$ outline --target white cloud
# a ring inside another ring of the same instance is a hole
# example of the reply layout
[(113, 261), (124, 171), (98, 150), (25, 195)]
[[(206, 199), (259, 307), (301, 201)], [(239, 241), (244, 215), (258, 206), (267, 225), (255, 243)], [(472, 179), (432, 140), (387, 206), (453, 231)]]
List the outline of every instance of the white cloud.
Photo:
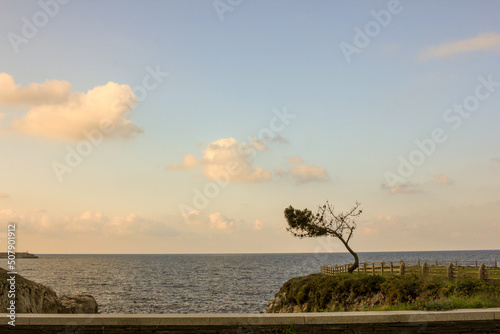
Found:
[(392, 187), (386, 186), (388, 185), (382, 185), (383, 190), (384, 189), (388, 189), (390, 194), (413, 194), (423, 192), (423, 191), (418, 185), (408, 182), (403, 184), (398, 184)]
[(186, 170), (194, 168), (200, 165), (200, 161), (193, 155), (192, 154), (188, 154), (183, 158), (183, 163), (179, 164), (174, 163), (168, 166), (167, 165), (167, 169), (172, 170)]
[[(274, 137), (270, 138), (265, 138), (266, 144), (276, 143), (280, 143), (287, 144), (289, 143), (288, 139), (287, 139), (283, 137), (279, 134), (276, 134)], [(263, 139), (264, 141), (264, 138)]]
[(11, 209), (2, 209), (0, 212), (0, 222), (5, 223), (13, 223), (20, 224), (23, 231), (34, 233), (41, 231), (51, 231), (58, 232), (56, 224), (50, 216), (43, 210), (39, 210), (30, 214), (21, 214)]
[(230, 232), (236, 225), (237, 222), (234, 220), (222, 215), (221, 213), (217, 212), (218, 213), (213, 213), (209, 215), (209, 223), (208, 225), (210, 229), (212, 229)]
[(295, 178), (299, 183), (303, 183), (315, 181), (323, 181), (328, 179), (329, 177), (324, 167), (322, 167), (311, 165), (301, 164), (299, 165), (290, 167), (289, 170), (290, 174), (295, 177)]
[(294, 157), (288, 157), (286, 158), (288, 163), (291, 164), (296, 164), (303, 163), (303, 160), (298, 156)]
[(368, 235), (373, 235), (386, 234), (390, 232), (395, 232), (400, 235), (405, 235), (414, 234), (422, 228), (426, 228), (429, 224), (428, 220), (420, 215), (415, 214), (406, 216), (379, 215), (375, 218), (366, 220), (358, 224), (361, 234)]
[(445, 175), (441, 174), (437, 174), (433, 176), (435, 184), (436, 183), (442, 185), (451, 185), (455, 182), (454, 181)]
[[(298, 156), (293, 157), (287, 157), (287, 163), (290, 165), (288, 169), (288, 173), (299, 183), (305, 183), (315, 181), (321, 181), (328, 180), (329, 176), (324, 167), (315, 166), (305, 164), (303, 160)], [(275, 170), (278, 176), (284, 176), (286, 173), (280, 168)]]
[(240, 221), (237, 219), (228, 218), (228, 217), (219, 212), (211, 213), (207, 216), (206, 214), (202, 213), (197, 210), (192, 210), (191, 212), (182, 214), (182, 216), (187, 224), (199, 227), (207, 227), (212, 230), (231, 232), (239, 225)]
[(189, 225), (195, 225), (200, 226), (207, 223), (207, 218), (202, 215), (198, 210), (193, 210), (187, 213), (182, 213), (181, 215), (185, 222)]
[(329, 177), (328, 173), (324, 167), (312, 165), (308, 165), (298, 156), (293, 157), (286, 157), (287, 162), (289, 166), (286, 170), (280, 167), (275, 167), (273, 171), (275, 179), (293, 179), (298, 184), (317, 181), (328, 181)]
[(49, 80), (41, 84), (36, 83), (32, 83), (24, 87), (22, 87), (16, 84), (12, 76), (6, 73), (0, 73), (0, 87), (2, 88), (0, 91), (0, 104), (5, 105), (18, 105), (16, 104), (31, 105), (58, 104), (67, 102), (71, 95), (72, 85), (67, 81)]
[[(239, 142), (233, 138), (223, 138), (209, 144), (203, 152), (204, 154), (203, 158), (199, 159), (190, 154), (185, 156), (182, 163), (174, 163), (167, 166), (166, 170), (186, 170), (201, 167), (203, 168), (203, 175), (209, 180), (216, 180), (224, 182), (252, 182), (267, 181), (271, 180), (273, 173), (269, 170), (254, 165), (255, 156), (258, 151), (267, 151), (268, 149), (264, 143), (254, 138), (248, 143), (244, 144)], [(274, 167), (274, 176), (279, 178), (292, 177), (299, 183), (328, 180), (329, 176), (324, 167), (305, 164), (299, 156), (294, 157), (287, 157), (287, 161), (290, 166), (287, 171), (279, 167)], [(282, 141), (281, 137), (276, 137), (278, 141)]]
[(72, 87), (70, 83), (65, 81), (51, 80), (41, 84), (32, 83), (24, 87), (17, 85), (12, 77), (5, 73), (0, 73), (0, 105), (23, 110), (20, 117), (18, 111), (12, 111), (9, 115), (13, 118), (6, 132), (15, 132), (30, 136), (34, 136), (62, 140), (78, 140), (85, 139), (85, 132), (100, 128), (103, 121), (114, 127), (108, 136), (130, 138), (143, 131), (127, 118), (137, 102), (136, 98), (130, 86), (109, 82), (103, 86), (97, 86), (85, 93), (81, 92), (72, 92)]
[(75, 217), (66, 217), (64, 225), (66, 231), (75, 232), (81, 232), (98, 233), (107, 236), (119, 237), (136, 235), (161, 236), (175, 236), (179, 233), (171, 228), (165, 223), (155, 221), (143, 218), (133, 213), (123, 216), (116, 216), (109, 218), (102, 212), (86, 212), (79, 216)]
[(256, 219), (254, 223), (253, 228), (255, 231), (259, 231), (263, 229), (264, 223), (260, 220)]
[(429, 47), (420, 52), (419, 59), (423, 60), (427, 60), (435, 58), (443, 58), (453, 56), (458, 54), (476, 51), (500, 51), (500, 33), (481, 33), (476, 37), (468, 39), (465, 39), (437, 46)]
[(174, 236), (179, 235), (177, 231), (169, 227), (166, 223), (158, 222), (140, 217), (133, 213), (123, 216), (116, 216), (109, 218), (102, 211), (93, 212), (87, 211), (80, 215), (72, 216), (67, 216), (61, 219), (51, 216), (46, 211), (42, 210), (28, 214), (21, 214), (9, 209), (0, 210), (0, 222), (12, 222), (19, 223), (25, 233), (46, 233), (57, 234), (62, 233), (83, 234), (90, 233), (94, 235), (100, 235), (108, 237), (118, 237), (138, 235), (159, 236)]
[(268, 148), (261, 142), (255, 139), (249, 143), (245, 144), (239, 142), (233, 138), (223, 138), (209, 144), (205, 150), (203, 151), (204, 155), (202, 159), (198, 159), (194, 156), (189, 154), (184, 157), (183, 163), (179, 164), (172, 164), (166, 167), (170, 170), (183, 170), (195, 168), (199, 166), (203, 167), (203, 174), (209, 180), (224, 180), (228, 179), (231, 182), (251, 182), (266, 181), (271, 179), (271, 172), (260, 167), (254, 167), (255, 156), (257, 151), (264, 151)]

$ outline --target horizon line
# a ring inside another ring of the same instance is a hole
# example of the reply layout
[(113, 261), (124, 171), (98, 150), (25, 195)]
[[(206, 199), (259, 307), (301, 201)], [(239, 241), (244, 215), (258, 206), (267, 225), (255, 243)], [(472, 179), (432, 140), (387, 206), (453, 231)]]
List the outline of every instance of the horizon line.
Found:
[[(249, 253), (245, 252), (223, 253), (30, 253), (36, 255), (103, 255), (265, 255), (304, 254), (344, 254), (342, 253), (351, 254), (347, 251), (340, 252), (257, 252)], [(476, 251), (500, 251), (500, 249), (469, 249), (449, 250), (416, 250), (394, 251), (363, 251), (357, 252), (358, 254), (365, 253), (398, 253), (421, 252), (453, 252)], [(19, 253), (26, 253), (24, 252), (16, 252)]]

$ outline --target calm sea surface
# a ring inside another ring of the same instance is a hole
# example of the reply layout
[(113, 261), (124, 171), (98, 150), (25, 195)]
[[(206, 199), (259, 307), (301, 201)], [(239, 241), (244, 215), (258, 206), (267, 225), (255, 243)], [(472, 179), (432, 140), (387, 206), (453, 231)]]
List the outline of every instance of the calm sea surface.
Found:
[[(101, 313), (255, 313), (265, 312), (266, 306), (285, 281), (293, 277), (319, 272), (321, 265), (343, 264), (353, 261), (349, 253), (312, 254), (226, 254), (204, 255), (40, 255), (40, 259), (20, 259), (17, 266), (18, 272), (27, 278), (51, 287), (60, 295), (67, 294), (89, 294), (94, 296), (98, 302)], [(500, 260), (500, 250), (486, 251), (389, 252), (359, 253), (361, 262), (397, 261), (401, 259), (408, 262), (414, 262), (418, 259), (433, 263), (437, 260), (445, 264), (453, 260), (466, 261), (476, 260), (485, 261)], [(0, 265), (5, 268), (5, 260), (1, 260)]]

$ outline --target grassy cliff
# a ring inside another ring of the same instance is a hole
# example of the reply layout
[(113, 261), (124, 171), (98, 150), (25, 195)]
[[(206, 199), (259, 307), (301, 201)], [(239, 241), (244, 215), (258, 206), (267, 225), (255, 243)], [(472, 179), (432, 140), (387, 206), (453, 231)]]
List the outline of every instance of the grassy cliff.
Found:
[(423, 277), (418, 275), (392, 276), (372, 276), (360, 274), (347, 274), (335, 276), (328, 276), (320, 274), (313, 274), (308, 276), (292, 278), (284, 284), (273, 300), (269, 302), (267, 313), (274, 313), (336, 311), (399, 310), (446, 310), (460, 308), (500, 307), (500, 281), (459, 280), (453, 281), (439, 277)]

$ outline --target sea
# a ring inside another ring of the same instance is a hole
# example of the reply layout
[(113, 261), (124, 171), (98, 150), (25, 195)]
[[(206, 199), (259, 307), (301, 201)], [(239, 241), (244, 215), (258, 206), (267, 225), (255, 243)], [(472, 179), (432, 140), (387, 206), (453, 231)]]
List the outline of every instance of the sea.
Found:
[[(100, 313), (107, 314), (228, 313), (264, 313), (268, 303), (288, 279), (319, 272), (321, 265), (332, 265), (352, 262), (352, 256), (348, 253), (310, 253), (290, 254), (188, 254), (166, 255), (39, 255), (39, 259), (17, 259), (17, 272), (27, 278), (50, 287), (60, 296), (66, 294), (90, 294), (97, 300)], [(421, 262), (446, 264), (450, 262), (491, 262), (497, 260), (500, 266), (500, 250), (475, 250), (471, 251), (386, 252), (369, 252), (359, 253), (360, 262), (398, 261), (403, 259), (407, 264)], [(1, 259), (0, 265), (6, 268), (6, 259)]]

